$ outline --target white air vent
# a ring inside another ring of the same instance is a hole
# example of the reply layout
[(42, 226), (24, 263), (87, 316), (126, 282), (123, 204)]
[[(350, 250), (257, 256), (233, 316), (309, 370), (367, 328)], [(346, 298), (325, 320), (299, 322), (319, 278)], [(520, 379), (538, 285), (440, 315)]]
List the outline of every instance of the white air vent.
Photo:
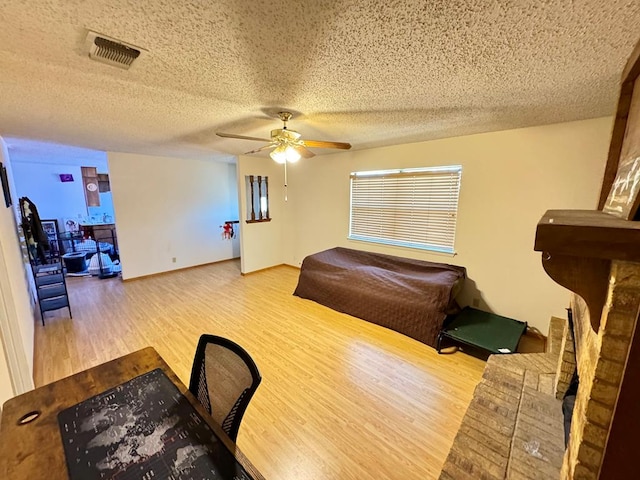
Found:
[(87, 41), (89, 53), (89, 57), (94, 60), (124, 69), (129, 69), (133, 63), (147, 52), (139, 47), (132, 46), (120, 41), (95, 32), (89, 31), (87, 37)]

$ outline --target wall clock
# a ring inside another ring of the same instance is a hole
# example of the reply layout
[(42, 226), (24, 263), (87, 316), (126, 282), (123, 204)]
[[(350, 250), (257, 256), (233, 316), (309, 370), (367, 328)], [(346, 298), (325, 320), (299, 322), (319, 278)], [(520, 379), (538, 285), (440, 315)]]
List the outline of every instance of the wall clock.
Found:
[(92, 192), (96, 191), (98, 188), (98, 186), (94, 183), (88, 183), (86, 186), (87, 190), (91, 191)]

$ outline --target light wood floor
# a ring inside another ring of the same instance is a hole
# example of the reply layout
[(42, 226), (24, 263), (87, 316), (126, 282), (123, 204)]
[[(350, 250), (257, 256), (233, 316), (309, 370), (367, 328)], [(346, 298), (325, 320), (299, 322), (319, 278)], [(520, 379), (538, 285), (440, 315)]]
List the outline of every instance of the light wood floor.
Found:
[(226, 336), (247, 348), (259, 367), (264, 378), (244, 417), (237, 444), (267, 479), (281, 480), (332, 479), (436, 479), (476, 385), (481, 378), (484, 362), (460, 352), (450, 355), (438, 355), (434, 349), (402, 335), (291, 295), (297, 283), (298, 269), (283, 266), (241, 277), (237, 260), (126, 282), (119, 279), (72, 278), (68, 281), (74, 318), (70, 321), (65, 310), (45, 313), (47, 325), (35, 327), (35, 383), (39, 386), (149, 345), (154, 347), (187, 385), (197, 338), (204, 332)]

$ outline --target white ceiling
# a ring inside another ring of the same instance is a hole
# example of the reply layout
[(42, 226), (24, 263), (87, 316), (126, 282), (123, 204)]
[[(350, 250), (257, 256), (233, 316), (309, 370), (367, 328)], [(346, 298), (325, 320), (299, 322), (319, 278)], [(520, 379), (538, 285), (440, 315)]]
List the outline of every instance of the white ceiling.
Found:
[[(614, 113), (622, 67), (640, 36), (640, 1), (636, 0), (374, 0), (282, 1), (235, 0), (211, 1), (187, 0), (45, 1), (5, 0), (0, 9), (0, 135), (49, 141), (95, 149), (202, 158), (240, 154), (260, 146), (258, 142), (216, 138), (217, 131), (268, 138), (270, 129), (282, 126), (274, 114), (285, 107), (296, 114), (289, 126), (309, 139), (350, 142), (356, 149), (603, 116)], [(148, 50), (148, 54), (127, 71), (89, 60), (84, 43), (88, 28)]]
[(3, 137), (9, 149), (12, 163), (26, 163), (64, 165), (71, 165), (79, 167), (84, 166), (95, 166), (99, 168), (99, 171), (108, 171), (108, 162), (106, 153), (98, 150), (53, 143), (9, 137)]

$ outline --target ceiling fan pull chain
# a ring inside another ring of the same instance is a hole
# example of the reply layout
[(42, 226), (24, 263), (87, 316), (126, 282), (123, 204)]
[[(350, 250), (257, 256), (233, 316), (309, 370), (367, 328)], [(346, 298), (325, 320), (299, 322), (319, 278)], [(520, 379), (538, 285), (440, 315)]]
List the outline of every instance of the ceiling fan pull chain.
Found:
[(285, 203), (288, 199), (288, 194), (287, 187), (288, 189), (287, 173), (287, 161), (285, 161), (284, 164), (284, 187), (285, 193), (284, 197)]

